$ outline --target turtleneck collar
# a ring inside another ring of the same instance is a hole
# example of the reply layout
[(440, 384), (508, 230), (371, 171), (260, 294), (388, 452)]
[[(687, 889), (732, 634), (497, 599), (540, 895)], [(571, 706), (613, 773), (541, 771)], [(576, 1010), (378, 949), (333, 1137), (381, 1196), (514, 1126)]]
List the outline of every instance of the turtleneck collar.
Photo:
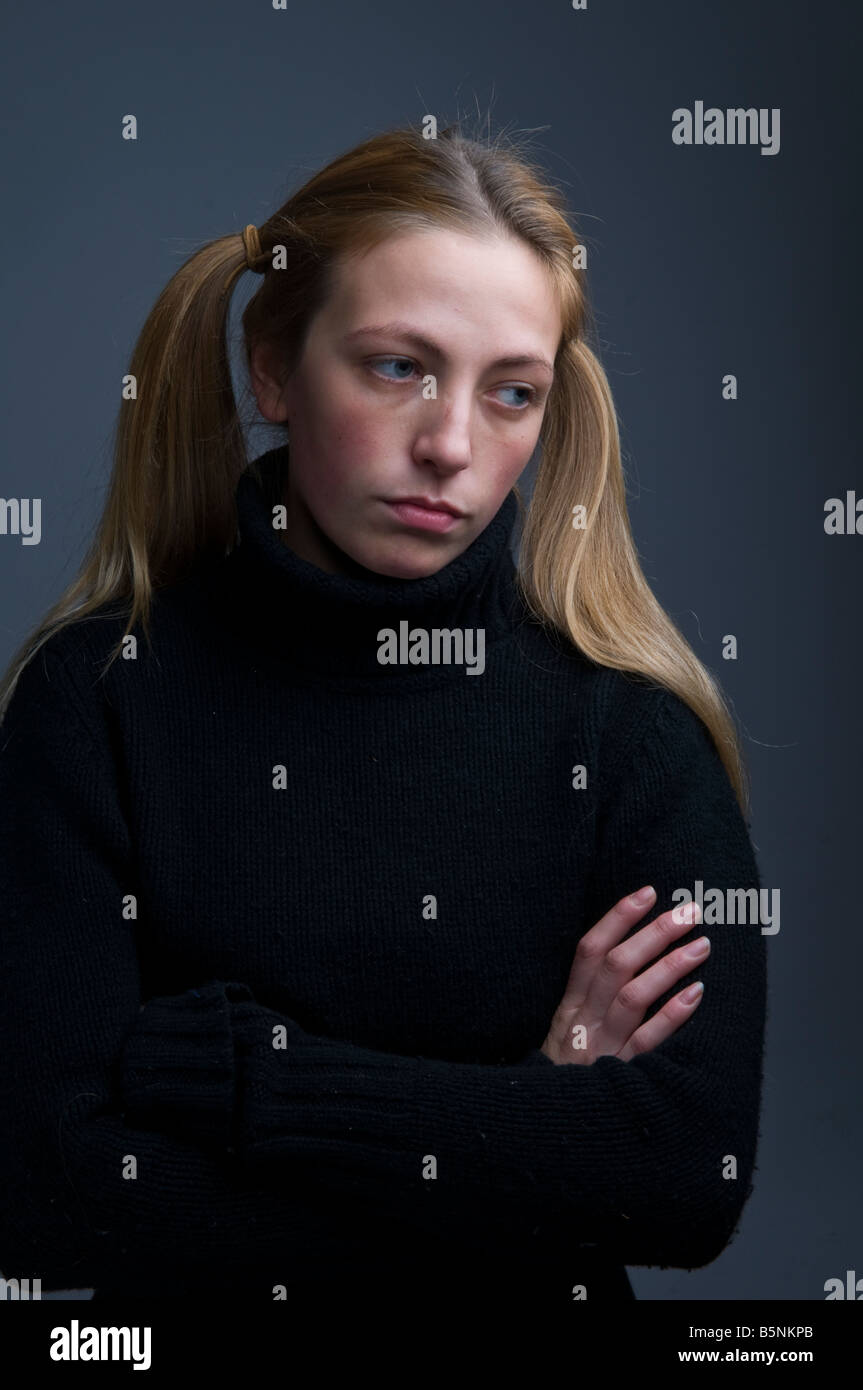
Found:
[[(462, 679), (479, 675), (495, 643), (510, 635), (522, 605), (515, 587), (515, 566), (508, 547), (519, 507), (511, 490), (484, 531), (460, 554), (431, 576), (410, 580), (391, 578), (362, 567), (350, 576), (328, 573), (295, 554), (272, 526), (272, 507), (281, 500), (280, 490), (288, 459), (287, 444), (258, 457), (241, 475), (236, 490), (239, 544), (228, 558), (229, 596), (239, 630), (269, 661), (284, 662), (300, 671), (336, 678), (370, 678), (389, 683)], [(385, 649), (396, 664), (383, 664), (378, 657)], [(384, 648), (383, 629), (394, 634)], [(404, 661), (411, 653), (424, 659)]]

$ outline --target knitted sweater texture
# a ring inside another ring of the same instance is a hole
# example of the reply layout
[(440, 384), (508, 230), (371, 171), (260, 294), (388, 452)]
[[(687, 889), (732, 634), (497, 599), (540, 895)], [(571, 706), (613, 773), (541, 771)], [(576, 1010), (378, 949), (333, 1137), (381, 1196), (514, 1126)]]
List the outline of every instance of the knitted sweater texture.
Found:
[[(599, 667), (528, 614), (513, 583), (514, 494), (464, 553), (426, 580), (327, 574), (288, 550), (271, 523), (283, 450), (273, 450), (244, 472), (237, 489), (239, 545), (154, 596), (151, 649), (143, 636), (100, 677), (127, 618), (111, 608), (58, 632), (25, 668), (0, 731), (0, 1263), (4, 1277), (41, 1278), (44, 1287), (139, 1295), (275, 1297), (426, 1306), (539, 1302), (562, 1307), (632, 1296), (624, 1265), (698, 1267), (718, 1257), (734, 1233), (753, 1184), (761, 1093), (766, 976), (764, 935), (756, 924), (698, 924), (674, 946), (708, 932), (713, 952), (650, 1009), (699, 978), (706, 993), (692, 1017), (652, 1053), (557, 1066), (541, 1050), (581, 937), (620, 897), (652, 882), (658, 901), (634, 931), (675, 905), (674, 890), (759, 888), (754, 851), (729, 781), (705, 726), (678, 697), (634, 675)], [(484, 631), (484, 663), (381, 664), (379, 632)]]

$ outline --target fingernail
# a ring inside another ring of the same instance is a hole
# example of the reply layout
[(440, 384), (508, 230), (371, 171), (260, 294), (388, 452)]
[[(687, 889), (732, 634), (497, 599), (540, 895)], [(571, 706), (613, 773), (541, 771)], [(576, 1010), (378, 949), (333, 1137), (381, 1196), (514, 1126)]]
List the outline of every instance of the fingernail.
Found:
[(704, 987), (702, 982), (697, 982), (683, 992), (681, 998), (687, 1004), (691, 1004), (696, 1002), (703, 992)]
[(710, 946), (710, 942), (708, 936), (703, 936), (685, 948), (685, 956), (688, 958), (695, 958), (703, 955)]
[(646, 886), (636, 892), (632, 897), (632, 901), (638, 905), (643, 905), (650, 901), (655, 894), (654, 886)]
[(672, 910), (673, 920), (678, 923), (694, 923), (700, 921), (700, 906), (696, 901), (691, 901)]

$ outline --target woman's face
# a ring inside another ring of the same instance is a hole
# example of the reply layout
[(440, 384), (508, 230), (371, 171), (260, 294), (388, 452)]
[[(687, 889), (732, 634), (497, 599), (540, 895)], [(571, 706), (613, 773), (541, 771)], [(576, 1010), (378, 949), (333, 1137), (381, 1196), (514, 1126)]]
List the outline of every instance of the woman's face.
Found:
[[(529, 461), (538, 439), (561, 332), (559, 311), (550, 279), (534, 253), (516, 239), (482, 239), (447, 230), (399, 233), (358, 257), (337, 262), (330, 298), (311, 322), (300, 362), (281, 389), (276, 376), (278, 361), (270, 345), (259, 345), (252, 354), (252, 384), (261, 413), (271, 422), (287, 422), (290, 444), (285, 541), (301, 557), (331, 573), (351, 573), (352, 561), (388, 577), (411, 579), (429, 576), (460, 554), (488, 524)], [(458, 516), (398, 502), (410, 498), (451, 505)]]

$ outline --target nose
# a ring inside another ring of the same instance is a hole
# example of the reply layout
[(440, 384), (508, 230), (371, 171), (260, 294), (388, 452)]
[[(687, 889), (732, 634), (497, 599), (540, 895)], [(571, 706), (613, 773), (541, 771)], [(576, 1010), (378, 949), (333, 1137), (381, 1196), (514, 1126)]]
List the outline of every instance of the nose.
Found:
[(437, 473), (448, 476), (469, 467), (471, 463), (470, 414), (470, 400), (467, 396), (461, 403), (452, 398), (432, 400), (423, 403), (422, 425), (414, 440), (413, 457), (419, 463), (432, 465)]

